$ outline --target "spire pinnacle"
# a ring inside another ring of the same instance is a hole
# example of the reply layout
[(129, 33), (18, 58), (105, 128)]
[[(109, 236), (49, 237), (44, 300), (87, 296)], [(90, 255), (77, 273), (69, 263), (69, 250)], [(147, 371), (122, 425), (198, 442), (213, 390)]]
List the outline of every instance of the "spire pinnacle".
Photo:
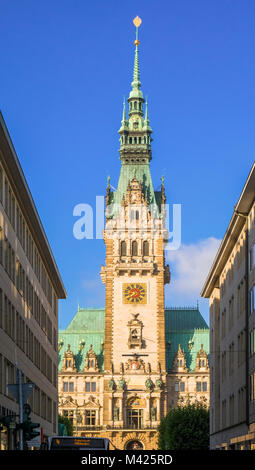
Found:
[(122, 124), (125, 124), (126, 120), (126, 105), (125, 98), (124, 96), (123, 105), (123, 111), (122, 122), (121, 120)]
[(139, 61), (138, 50), (138, 44), (139, 46), (140, 42), (138, 39), (138, 29), (142, 21), (138, 16), (133, 20), (133, 22), (136, 27), (136, 40), (134, 41), (135, 47), (136, 45), (135, 54), (134, 66), (133, 77), (132, 88), (133, 90), (131, 91), (130, 96), (135, 97), (144, 98), (140, 89), (141, 85), (140, 78)]
[(145, 122), (148, 123), (149, 123), (148, 114), (148, 101), (146, 97), (146, 103), (145, 118)]

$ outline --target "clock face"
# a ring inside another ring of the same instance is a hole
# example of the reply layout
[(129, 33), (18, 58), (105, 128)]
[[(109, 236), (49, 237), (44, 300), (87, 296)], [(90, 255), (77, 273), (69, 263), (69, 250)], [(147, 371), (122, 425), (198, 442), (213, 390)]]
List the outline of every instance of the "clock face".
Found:
[(146, 304), (147, 302), (147, 286), (145, 283), (139, 284), (141, 283), (123, 283), (123, 303), (136, 305), (137, 304)]

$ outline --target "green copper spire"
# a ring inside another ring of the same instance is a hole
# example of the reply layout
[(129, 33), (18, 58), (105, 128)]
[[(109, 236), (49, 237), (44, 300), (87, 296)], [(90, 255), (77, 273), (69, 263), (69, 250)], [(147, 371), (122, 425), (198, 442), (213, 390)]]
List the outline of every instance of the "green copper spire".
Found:
[(138, 45), (136, 45), (135, 53), (134, 68), (133, 74), (133, 78), (132, 87), (134, 91), (136, 89), (139, 90), (141, 85), (140, 78), (139, 61), (138, 49)]
[(145, 117), (143, 111), (143, 106), (145, 102), (141, 89), (139, 65), (138, 47), (140, 43), (138, 39), (138, 29), (141, 23), (141, 19), (136, 16), (134, 23), (136, 27), (135, 54), (132, 88), (128, 98), (129, 108), (128, 116), (126, 118), (126, 105), (124, 101), (123, 106), (123, 112), (121, 126), (119, 130), (120, 138), (120, 149), (119, 149), (121, 164), (121, 170), (117, 190), (111, 193), (111, 202), (121, 204), (128, 188), (135, 176), (142, 186), (144, 196), (149, 204), (158, 204), (161, 193), (154, 192), (151, 176), (149, 163), (151, 159), (151, 136), (152, 132), (148, 115), (148, 104), (146, 101)]

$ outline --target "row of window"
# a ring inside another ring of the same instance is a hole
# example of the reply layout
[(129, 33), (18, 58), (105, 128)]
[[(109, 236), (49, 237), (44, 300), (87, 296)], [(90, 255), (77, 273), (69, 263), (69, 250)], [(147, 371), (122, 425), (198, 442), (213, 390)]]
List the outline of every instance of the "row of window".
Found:
[(250, 386), (249, 390), (250, 394), (249, 392), (249, 397), (251, 402), (255, 402), (255, 373), (254, 371), (251, 375), (250, 373), (249, 380), (249, 386)]
[(254, 269), (255, 263), (255, 245), (254, 243), (252, 247), (249, 251), (249, 270), (252, 271), (253, 267)]
[[(130, 251), (131, 256), (138, 256), (138, 243), (135, 239), (131, 244)], [(120, 255), (121, 257), (129, 255), (128, 254), (127, 245), (126, 241), (121, 241), (120, 246)], [(146, 240), (142, 242), (142, 255), (145, 256), (149, 256), (149, 242)], [(136, 211), (137, 212), (139, 213), (140, 212)], [(138, 216), (139, 219), (139, 215)]]
[[(33, 412), (39, 416), (53, 424), (53, 431), (56, 432), (57, 408), (56, 402), (49, 397), (40, 388), (35, 385), (31, 394), (28, 398), (28, 402), (31, 407), (32, 412)], [(7, 384), (11, 384), (16, 383), (16, 369), (14, 365), (4, 357), (0, 353), (0, 394), (3, 394), (11, 400), (14, 401), (16, 400), (10, 395), (8, 391)], [(22, 377), (23, 383), (31, 383), (31, 380), (23, 376)]]
[[(236, 304), (237, 312), (237, 318), (240, 318), (243, 313), (244, 315), (245, 309), (245, 284), (243, 281), (239, 284), (237, 292), (237, 306)], [(236, 297), (232, 296), (229, 301), (228, 310), (228, 330), (230, 331), (232, 328), (235, 322), (235, 298)], [(227, 310), (226, 308), (222, 311), (221, 318), (221, 339), (224, 339), (226, 335), (227, 331)]]
[[(229, 373), (230, 377), (234, 372), (235, 366), (235, 352), (237, 352), (237, 364), (239, 368), (245, 361), (246, 353), (246, 341), (245, 332), (243, 329), (239, 334), (237, 340), (237, 351), (235, 351), (235, 344), (233, 341), (229, 346), (229, 350), (222, 353), (222, 362), (221, 366), (222, 376), (222, 382), (224, 382), (226, 378), (227, 364), (227, 359), (228, 361)], [(255, 329), (250, 331), (249, 344), (249, 352), (251, 357), (255, 352)]]
[[(64, 381), (63, 384), (63, 392), (74, 392), (74, 382), (68, 382)], [(85, 382), (85, 392), (96, 392), (96, 382)]]
[(249, 344), (249, 355), (251, 356), (255, 354), (255, 328), (254, 328), (250, 331)]
[(150, 143), (151, 139), (149, 136), (147, 138), (146, 136), (142, 137), (132, 137), (122, 136), (121, 139), (121, 143), (124, 144), (145, 144)]
[[(228, 362), (228, 366), (229, 376), (232, 376), (234, 372), (234, 368), (235, 350), (234, 348), (235, 346), (233, 341), (229, 346), (229, 350), (227, 351), (222, 352), (221, 361), (221, 365), (222, 383), (226, 380), (227, 374), (227, 360)], [(243, 346), (239, 346), (242, 348), (240, 351), (238, 349), (238, 365), (242, 364), (245, 358), (245, 347), (243, 342)], [(242, 333), (239, 338), (239, 343), (245, 341), (245, 335)]]
[[(99, 425), (99, 418), (97, 410), (89, 409), (84, 410), (83, 412), (69, 409), (70, 410), (63, 410), (62, 415), (67, 418), (72, 422), (75, 427), (79, 425), (92, 426)], [(126, 427), (133, 429), (139, 429), (143, 427), (144, 409), (126, 409)], [(118, 407), (114, 407), (112, 417), (113, 421), (119, 421), (120, 417), (120, 411)], [(157, 412), (156, 408), (152, 407), (150, 411), (150, 415), (151, 421), (157, 420)]]
[(230, 285), (232, 284), (234, 277), (235, 268), (238, 271), (245, 257), (245, 246), (244, 242), (240, 243), (239, 241), (236, 247), (236, 251), (235, 255), (232, 254), (230, 258), (229, 264), (229, 268), (224, 271), (221, 279), (221, 283), (220, 287), (221, 297), (225, 297), (224, 296), (227, 290), (227, 284)]
[(255, 311), (255, 285), (250, 289), (249, 294), (249, 311), (250, 315), (254, 313)]
[(129, 105), (130, 107), (130, 111), (135, 110), (143, 111), (142, 110), (142, 101), (130, 101)]
[[(235, 424), (235, 420), (238, 420), (238, 422), (242, 422), (245, 418), (245, 413), (246, 405), (245, 407), (246, 394), (245, 387), (241, 387), (238, 391), (237, 400), (237, 410), (235, 410), (235, 394), (231, 394), (228, 399), (224, 399), (222, 402), (222, 412), (221, 416), (222, 420), (222, 426), (223, 430), (226, 427), (231, 426)], [(228, 406), (228, 411), (227, 409)]]
[[(52, 344), (55, 351), (57, 351), (57, 333), (55, 328), (53, 328), (52, 323), (49, 316), (40, 301), (32, 286), (27, 277), (23, 277), (26, 279), (26, 283), (27, 289), (25, 289), (26, 294), (24, 299), (27, 303), (33, 305), (28, 305), (30, 309), (32, 314), (51, 344)], [(0, 288), (0, 328), (2, 328), (14, 339), (14, 335), (8, 333), (8, 326), (11, 321), (11, 312), (14, 311), (14, 307), (6, 295), (5, 296)], [(14, 324), (16, 319), (13, 319), (13, 332), (15, 328)], [(29, 300), (27, 301), (27, 297)]]
[(63, 416), (67, 418), (76, 426), (79, 424), (81, 425), (83, 424), (86, 426), (95, 426), (96, 424), (96, 410), (93, 410), (89, 409), (84, 411), (83, 417), (81, 413), (76, 411), (76, 410), (69, 409), (67, 410), (63, 410), (62, 415)]
[[(17, 310), (16, 312), (14, 307), (6, 295), (5, 296), (0, 288), (0, 326), (5, 332), (36, 366), (48, 379), (56, 388), (57, 376), (57, 369), (56, 365), (52, 363), (52, 359), (46, 352), (43, 347), (34, 335)], [(56, 343), (56, 337), (54, 342)]]
[(47, 274), (45, 268), (33, 239), (27, 226), (21, 211), (16, 201), (12, 190), (7, 178), (3, 173), (2, 167), (0, 165), (0, 201), (3, 205), (5, 211), (15, 232), (26, 255), (32, 267), (48, 301), (53, 308), (56, 316), (57, 312), (57, 299), (55, 293), (53, 291), (51, 283)]
[[(205, 381), (197, 381), (196, 384), (196, 391), (199, 392), (207, 392), (208, 390), (207, 382)], [(176, 382), (175, 385), (175, 391), (178, 392), (185, 392), (185, 382), (181, 381), (182, 382)]]
[[(45, 309), (40, 301), (38, 296), (35, 291), (33, 286), (25, 272), (25, 271), (18, 259), (15, 264), (15, 253), (8, 241), (0, 238), (0, 262), (4, 267), (7, 273), (23, 298), (32, 314), (39, 325), (52, 344), (52, 337), (57, 334), (52, 332), (52, 323)], [(55, 308), (55, 315), (57, 311)]]

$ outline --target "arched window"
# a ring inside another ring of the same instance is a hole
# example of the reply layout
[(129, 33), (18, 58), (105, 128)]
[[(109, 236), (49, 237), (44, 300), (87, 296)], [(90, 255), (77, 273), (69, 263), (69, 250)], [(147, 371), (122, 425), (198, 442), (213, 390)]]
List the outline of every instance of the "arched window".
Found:
[(139, 220), (139, 212), (140, 211), (136, 210), (136, 220)]
[(143, 243), (143, 256), (149, 256), (149, 243), (146, 239)]
[(137, 137), (134, 137), (134, 143), (137, 144)]
[(144, 137), (144, 142), (146, 145), (146, 137)]
[(137, 241), (133, 241), (132, 244), (132, 256), (137, 256), (138, 254), (138, 246)]
[(126, 242), (125, 241), (121, 241), (120, 251), (120, 255), (122, 256), (126, 256), (127, 252), (126, 246)]
[(137, 102), (134, 102), (134, 108), (136, 111), (137, 107)]

